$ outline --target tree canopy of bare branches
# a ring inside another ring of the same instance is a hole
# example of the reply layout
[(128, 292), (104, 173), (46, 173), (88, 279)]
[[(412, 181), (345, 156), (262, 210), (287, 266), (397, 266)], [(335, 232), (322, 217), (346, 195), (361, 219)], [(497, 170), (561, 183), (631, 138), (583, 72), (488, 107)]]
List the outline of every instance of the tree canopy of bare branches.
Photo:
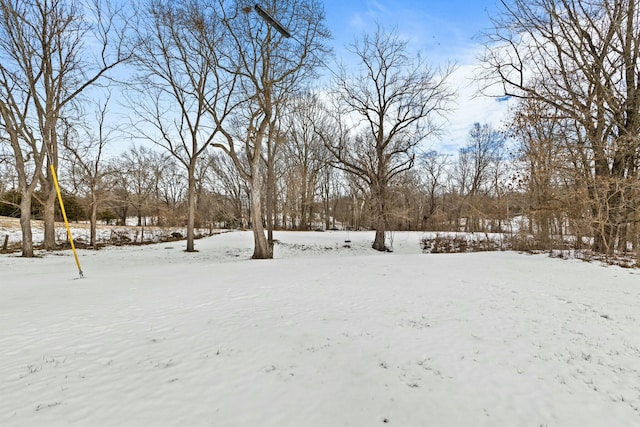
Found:
[(57, 167), (62, 118), (78, 108), (81, 95), (107, 75), (110, 70), (130, 57), (129, 46), (125, 46), (123, 36), (128, 25), (127, 19), (123, 17), (121, 8), (114, 2), (71, 0), (0, 0), (0, 114), (5, 132), (12, 148), (22, 199), (21, 203), (22, 253), (26, 258), (34, 255), (30, 225), (31, 197), (39, 184), (44, 190), (45, 249), (55, 248), (54, 218), (56, 195), (50, 166)]
[(640, 153), (640, 22), (640, 3), (636, 0), (502, 0), (503, 13), (494, 19), (494, 30), (487, 35), (483, 76), (488, 87), (497, 85), (503, 94), (536, 101), (557, 112), (558, 119), (567, 126), (562, 138), (570, 142), (572, 151), (577, 154), (576, 170), (580, 171), (587, 186), (594, 243), (593, 248), (598, 252), (609, 254), (622, 242), (624, 228), (637, 221), (637, 200), (630, 206), (625, 201), (638, 178), (638, 157)]
[[(227, 113), (232, 109), (229, 105), (234, 94), (235, 74), (221, 72), (218, 61), (223, 45), (222, 3), (214, 0), (185, 0), (181, 1), (149, 0), (142, 9), (142, 23), (138, 28), (139, 47), (135, 54), (134, 62), (139, 74), (132, 85), (134, 95), (130, 97), (130, 103), (136, 112), (138, 119), (134, 125), (135, 130), (146, 139), (160, 146), (177, 159), (187, 171), (187, 210), (187, 252), (194, 252), (194, 228), (197, 205), (196, 165), (214, 139)], [(210, 117), (209, 111), (216, 111), (218, 123)]]
[(395, 176), (413, 167), (416, 146), (442, 129), (438, 120), (450, 107), (454, 94), (447, 84), (447, 79), (454, 67), (439, 69), (429, 64), (426, 59), (409, 51), (406, 41), (402, 40), (396, 31), (387, 32), (379, 26), (373, 35), (365, 34), (351, 46), (350, 50), (358, 64), (358, 70), (352, 74), (342, 70), (335, 80), (336, 89), (334, 97), (340, 124), (334, 128), (343, 129), (338, 135), (324, 134), (327, 146), (337, 161), (336, 165), (364, 182), (370, 192), (372, 207), (376, 217), (376, 235), (372, 248), (382, 251), (387, 250), (385, 242), (385, 232), (387, 228), (387, 206), (389, 186)]
[(321, 3), (315, 0), (272, 0), (266, 3), (266, 9), (284, 25), (294, 37), (289, 40), (255, 14), (250, 13), (253, 5), (247, 1), (235, 1), (232, 7), (224, 8), (223, 22), (226, 28), (225, 42), (221, 47), (224, 53), (218, 63), (220, 72), (233, 74), (238, 79), (236, 95), (237, 105), (230, 120), (224, 122), (216, 108), (211, 109), (216, 124), (220, 126), (222, 137), (213, 144), (230, 156), (248, 187), (250, 194), (251, 224), (254, 235), (254, 259), (273, 258), (273, 248), (265, 235), (263, 210), (264, 174), (270, 176), (275, 146), (282, 137), (278, 125), (278, 115), (287, 100), (306, 87), (327, 50), (324, 42), (329, 36), (324, 24), (324, 11)]

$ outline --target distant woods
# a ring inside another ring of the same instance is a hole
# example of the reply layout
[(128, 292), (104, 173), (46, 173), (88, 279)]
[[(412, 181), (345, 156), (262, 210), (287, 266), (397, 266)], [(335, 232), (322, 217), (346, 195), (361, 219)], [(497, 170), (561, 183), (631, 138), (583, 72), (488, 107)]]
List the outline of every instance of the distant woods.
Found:
[(572, 234), (580, 246), (586, 236), (586, 243), (596, 252), (608, 255), (631, 250), (638, 252), (640, 229), (640, 3), (636, 0), (503, 0), (503, 13), (493, 18), (494, 30), (486, 34), (482, 76), (488, 90), (519, 99), (518, 109), (509, 128), (519, 145), (519, 154), (525, 166), (526, 190), (530, 204), (532, 229), (542, 242), (562, 234)]
[[(476, 123), (462, 141), (447, 141), (447, 114), (456, 104), (450, 77), (455, 67), (429, 62), (428, 52), (417, 54), (396, 31), (382, 28), (354, 39), (344, 68), (331, 61), (322, 2), (314, 0), (273, 0), (260, 3), (294, 35), (288, 39), (253, 12), (254, 2), (216, 0), (140, 1), (135, 8), (110, 2), (71, 0), (0, 0), (0, 215), (20, 216), (23, 230), (23, 256), (34, 255), (28, 220), (33, 216), (52, 224), (58, 213), (52, 191), (50, 165), (55, 167), (75, 220), (121, 224), (134, 218), (138, 225), (187, 226), (187, 251), (195, 251), (193, 228), (208, 227), (251, 228), (254, 233), (254, 258), (272, 258), (275, 230), (376, 229), (374, 249), (389, 250), (388, 230), (415, 230), (507, 233), (527, 249), (587, 248), (606, 256), (640, 251), (640, 1), (625, 0), (504, 0), (501, 13), (493, 17), (493, 29), (486, 32), (477, 81), (488, 96), (509, 96), (513, 110), (505, 123)], [(437, 137), (457, 148), (437, 152)], [(318, 86), (318, 74), (334, 76)], [(55, 248), (52, 231), (44, 247)]]

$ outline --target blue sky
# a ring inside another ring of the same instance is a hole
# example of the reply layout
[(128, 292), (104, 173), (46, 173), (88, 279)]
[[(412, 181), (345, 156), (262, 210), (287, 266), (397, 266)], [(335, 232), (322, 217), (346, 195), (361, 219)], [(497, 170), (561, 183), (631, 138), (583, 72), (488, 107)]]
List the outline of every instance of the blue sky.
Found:
[(490, 16), (494, 15), (498, 7), (498, 0), (432, 0), (428, 1), (392, 0), (324, 0), (327, 25), (333, 36), (332, 46), (337, 58), (347, 62), (345, 47), (364, 32), (373, 32), (378, 21), (386, 28), (397, 28), (400, 34), (408, 40), (410, 48), (419, 50), (436, 65), (452, 61), (459, 67), (449, 82), (458, 90), (456, 109), (450, 116), (443, 135), (438, 141), (432, 141), (429, 148), (444, 152), (453, 153), (466, 142), (468, 133), (475, 122), (487, 123), (496, 128), (500, 127), (507, 114), (509, 102), (498, 102), (495, 98), (478, 97), (476, 86), (471, 78), (475, 67), (480, 46), (477, 36), (491, 26)]
[(393, 0), (324, 0), (328, 28), (334, 37), (334, 46), (338, 52), (341, 47), (353, 41), (353, 37), (374, 28), (377, 21), (388, 27), (396, 26), (401, 33), (409, 38), (415, 45), (429, 54), (429, 50), (437, 56), (447, 52), (457, 55), (460, 51), (468, 49), (478, 42), (472, 39), (490, 25), (489, 17), (496, 9), (496, 1), (492, 0), (435, 0), (427, 1)]

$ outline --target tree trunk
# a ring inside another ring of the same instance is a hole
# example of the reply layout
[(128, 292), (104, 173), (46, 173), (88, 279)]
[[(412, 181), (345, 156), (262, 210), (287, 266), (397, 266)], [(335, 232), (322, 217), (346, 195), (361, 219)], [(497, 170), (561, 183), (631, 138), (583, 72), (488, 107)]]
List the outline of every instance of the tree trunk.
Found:
[(119, 209), (118, 221), (118, 225), (120, 225), (125, 226), (128, 213), (128, 208), (129, 207), (125, 206), (121, 208), (123, 209)]
[(621, 254), (623, 254), (627, 252), (627, 244), (628, 240), (627, 237), (629, 229), (628, 224), (623, 224), (618, 227), (618, 232), (617, 251)]
[(186, 252), (195, 252), (194, 243), (194, 236), (195, 216), (197, 205), (197, 198), (195, 180), (195, 158), (192, 158), (192, 161), (189, 167), (188, 174), (188, 192), (187, 196), (188, 202), (187, 236), (187, 245)]
[(21, 211), (20, 221), (22, 236), (22, 257), (27, 257), (29, 258), (34, 256), (33, 247), (33, 239), (31, 225), (31, 191), (26, 191), (22, 190), (21, 195), (20, 209)]
[(323, 191), (323, 198), (322, 202), (323, 210), (323, 215), (325, 231), (330, 229), (331, 222), (331, 216), (329, 199), (327, 194)]
[(57, 196), (57, 191), (54, 182), (54, 178), (53, 174), (57, 172), (58, 164), (58, 140), (55, 127), (55, 121), (47, 104), (47, 111), (45, 114), (45, 125), (43, 137), (45, 147), (50, 147), (47, 152), (46, 175), (42, 181), (42, 186), (44, 190), (45, 198), (43, 202), (44, 238), (44, 249), (48, 251), (56, 250), (55, 231), (55, 211)]
[(43, 203), (44, 236), (44, 249), (48, 251), (52, 251), (56, 249), (55, 232), (55, 210), (57, 197), (57, 193), (54, 185), (50, 167), (47, 167), (47, 176), (46, 181), (47, 183), (45, 191), (46, 197)]
[(303, 231), (307, 230), (307, 209), (306, 200), (304, 195), (301, 196), (300, 211), (300, 220), (298, 224), (297, 225), (296, 229)]
[(386, 251), (387, 249), (385, 242), (386, 222), (385, 204), (384, 197), (385, 195), (383, 190), (379, 188), (378, 192), (377, 199), (375, 203), (376, 209), (376, 226), (375, 224), (376, 231), (375, 238), (373, 243), (372, 248), (379, 251)]
[(250, 189), (251, 207), (251, 213), (252, 229), (254, 237), (254, 252), (252, 258), (255, 259), (273, 259), (273, 249), (266, 237), (263, 224), (262, 211), (262, 196), (261, 192), (262, 188), (262, 179), (259, 171), (254, 171), (253, 175), (249, 184)]
[(378, 182), (373, 189), (374, 199), (374, 205), (375, 225), (376, 233), (372, 248), (379, 251), (387, 251), (388, 249), (385, 243), (385, 235), (387, 223), (386, 218), (386, 197), (387, 191), (386, 186), (386, 182), (378, 179)]
[(91, 193), (91, 201), (90, 224), (90, 246), (95, 249), (97, 248), (96, 242), (97, 220), (97, 212), (98, 208), (96, 195), (93, 190)]
[(273, 158), (274, 154), (271, 141), (268, 141), (267, 173), (266, 204), (266, 214), (267, 234), (267, 238), (269, 246), (273, 246), (273, 234), (275, 210), (274, 207), (276, 198), (275, 197), (275, 176), (274, 169), (275, 167)]
[(372, 248), (379, 251), (386, 251), (387, 249), (385, 243), (385, 231), (383, 226), (382, 229), (379, 225), (376, 229), (375, 239), (373, 243)]
[(607, 172), (596, 170), (596, 185), (591, 190), (590, 194), (592, 201), (592, 211), (595, 222), (592, 226), (594, 236), (593, 251), (606, 255), (612, 255), (615, 249), (615, 244), (617, 233), (617, 215), (619, 208), (619, 197), (609, 178), (603, 175), (609, 172), (604, 167), (600, 167)]

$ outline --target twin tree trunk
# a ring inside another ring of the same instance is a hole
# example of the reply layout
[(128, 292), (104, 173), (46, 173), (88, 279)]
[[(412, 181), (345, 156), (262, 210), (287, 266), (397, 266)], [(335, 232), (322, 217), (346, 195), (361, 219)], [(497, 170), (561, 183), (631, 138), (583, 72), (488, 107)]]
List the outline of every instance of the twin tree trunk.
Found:
[(252, 175), (249, 184), (251, 203), (251, 207), (250, 211), (251, 217), (252, 227), (254, 238), (254, 252), (252, 258), (255, 259), (269, 259), (273, 258), (273, 249), (266, 238), (263, 224), (262, 209), (262, 191), (263, 182), (261, 174), (256, 170)]

